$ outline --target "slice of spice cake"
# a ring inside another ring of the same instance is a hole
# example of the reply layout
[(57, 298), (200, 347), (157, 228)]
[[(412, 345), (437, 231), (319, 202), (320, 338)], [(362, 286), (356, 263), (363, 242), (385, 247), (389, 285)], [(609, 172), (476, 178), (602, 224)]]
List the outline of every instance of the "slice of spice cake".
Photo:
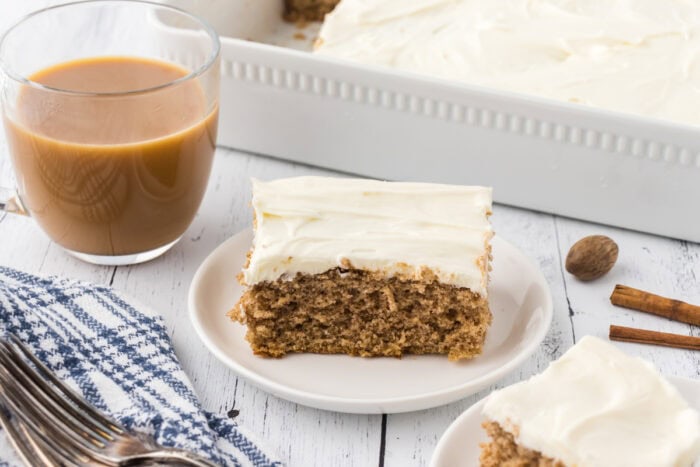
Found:
[(335, 353), (363, 356), (400, 356), (404, 354), (447, 354), (450, 360), (470, 358), (480, 354), (491, 319), (487, 298), (487, 287), (492, 231), (488, 218), (491, 212), (491, 188), (317, 177), (299, 177), (266, 182), (253, 180), (253, 205), (255, 216), (255, 238), (248, 262), (238, 280), (247, 288), (229, 317), (247, 325), (247, 338), (255, 354), (276, 357), (292, 352)]
[(605, 467), (609, 466), (650, 467), (688, 467), (700, 454), (700, 416), (682, 397), (676, 388), (664, 379), (653, 366), (643, 360), (625, 355), (614, 346), (597, 338), (587, 336), (539, 375), (493, 393), (489, 396), (483, 411), (487, 421), (483, 425), (492, 441), (482, 445), (481, 467), (526, 466), (557, 467)]
[(294, 22), (299, 21), (319, 21), (323, 20), (325, 15), (334, 9), (334, 8), (340, 0), (285, 0), (285, 12), (284, 16), (286, 20)]

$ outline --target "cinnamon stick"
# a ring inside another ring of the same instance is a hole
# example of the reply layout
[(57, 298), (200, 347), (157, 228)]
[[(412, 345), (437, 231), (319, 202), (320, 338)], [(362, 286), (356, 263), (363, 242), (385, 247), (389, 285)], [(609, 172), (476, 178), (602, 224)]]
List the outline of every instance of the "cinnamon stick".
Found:
[(677, 321), (700, 326), (700, 307), (677, 300), (664, 297), (630, 287), (617, 284), (610, 298), (613, 305), (619, 306), (645, 312)]
[(700, 337), (689, 336), (648, 330), (619, 326), (610, 324), (609, 335), (610, 340), (639, 343), (694, 350), (700, 350)]

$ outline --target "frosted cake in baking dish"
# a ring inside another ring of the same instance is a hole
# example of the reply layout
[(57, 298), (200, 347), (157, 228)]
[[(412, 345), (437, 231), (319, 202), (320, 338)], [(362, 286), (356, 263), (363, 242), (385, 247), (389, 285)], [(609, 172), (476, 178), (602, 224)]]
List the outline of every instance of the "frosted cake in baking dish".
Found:
[[(325, 17), (315, 53), (369, 64), (385, 66), (492, 88), (694, 124), (700, 123), (700, 44), (700, 3), (693, 1), (667, 0), (343, 0)], [(329, 2), (325, 2), (324, 12), (329, 9)]]
[(247, 325), (246, 338), (256, 354), (276, 358), (292, 352), (337, 353), (361, 356), (401, 356), (405, 354), (445, 354), (452, 360), (472, 358), (481, 352), (491, 317), (487, 296), (487, 288), (492, 231), (488, 218), (491, 212), (491, 188), (316, 177), (300, 177), (267, 182), (253, 181), (253, 204), (255, 219), (255, 235), (248, 262), (238, 280), (247, 288), (229, 316)]
[(576, 467), (632, 466), (637, 467), (689, 467), (700, 454), (700, 416), (681, 396), (677, 389), (668, 382), (648, 363), (640, 359), (627, 356), (614, 346), (597, 338), (587, 336), (539, 375), (495, 392), (489, 396), (483, 410), (486, 420), (484, 426), (492, 440), (482, 445), (481, 467), (521, 466)]

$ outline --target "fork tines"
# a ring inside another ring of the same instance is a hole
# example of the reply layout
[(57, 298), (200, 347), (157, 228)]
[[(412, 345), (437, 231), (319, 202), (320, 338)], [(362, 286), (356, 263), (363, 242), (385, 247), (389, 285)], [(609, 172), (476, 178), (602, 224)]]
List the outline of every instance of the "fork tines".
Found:
[(25, 463), (29, 465), (79, 465), (94, 462), (104, 465), (118, 465), (101, 452), (120, 438), (128, 437), (124, 429), (117, 423), (90, 406), (70, 388), (63, 383), (43, 364), (38, 360), (16, 336), (10, 336), (10, 340), (0, 340), (0, 422)]
[(15, 335), (6, 340), (0, 339), (0, 422), (26, 466), (70, 466), (98, 465), (111, 467), (145, 465), (183, 465), (197, 467), (215, 467), (214, 463), (194, 453), (174, 448), (165, 448), (157, 445), (152, 438), (144, 434), (129, 433), (118, 423), (91, 406), (80, 396), (54, 375)]

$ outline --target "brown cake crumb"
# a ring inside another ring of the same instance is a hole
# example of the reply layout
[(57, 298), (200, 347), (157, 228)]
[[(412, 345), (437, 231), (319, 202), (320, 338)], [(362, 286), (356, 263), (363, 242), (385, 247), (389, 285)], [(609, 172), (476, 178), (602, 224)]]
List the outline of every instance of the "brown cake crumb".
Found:
[(327, 13), (333, 10), (339, 0), (285, 0), (285, 8), (284, 19), (290, 22), (309, 21), (322, 21)]
[(471, 358), (481, 353), (487, 330), (492, 319), (486, 299), (468, 289), (441, 283), (428, 273), (419, 279), (385, 276), (381, 274), (355, 269), (336, 269), (314, 275), (297, 274), (294, 278), (256, 284), (248, 288), (228, 316), (247, 325), (246, 338), (256, 354), (271, 357), (280, 357), (288, 353), (307, 352), (326, 354), (340, 353), (358, 356), (387, 356), (400, 357), (405, 354), (447, 354), (450, 360)]
[(491, 439), (488, 443), (481, 443), (480, 467), (567, 467), (563, 463), (557, 460), (543, 456), (540, 452), (528, 449), (518, 444), (514, 439), (514, 435), (507, 431), (499, 424), (491, 421), (481, 424)]

